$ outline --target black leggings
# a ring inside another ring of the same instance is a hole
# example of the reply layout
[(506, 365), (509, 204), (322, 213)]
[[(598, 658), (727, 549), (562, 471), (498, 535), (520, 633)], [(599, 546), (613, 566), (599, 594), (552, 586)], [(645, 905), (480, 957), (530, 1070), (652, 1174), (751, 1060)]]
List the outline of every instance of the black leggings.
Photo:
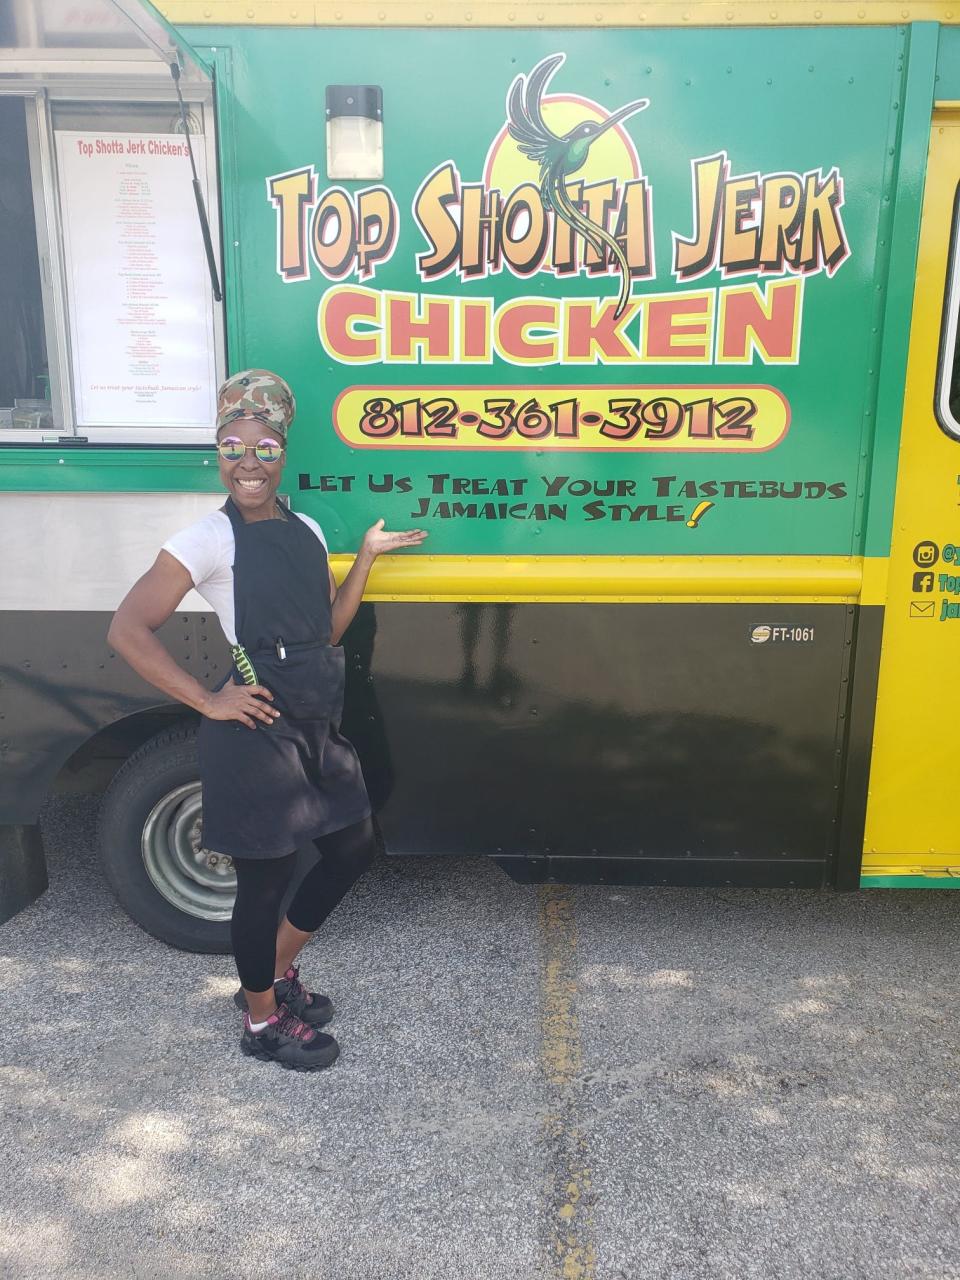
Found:
[[(231, 938), (241, 985), (251, 992), (263, 992), (271, 988), (275, 977), (276, 943), (280, 906), (288, 887), (296, 856), (292, 853), (279, 859), (236, 859), (237, 891), (231, 925)], [(286, 913), (288, 922), (302, 932), (313, 932), (320, 926), (373, 861), (376, 847), (372, 819), (368, 818), (361, 822), (313, 841), (322, 858), (303, 879)]]

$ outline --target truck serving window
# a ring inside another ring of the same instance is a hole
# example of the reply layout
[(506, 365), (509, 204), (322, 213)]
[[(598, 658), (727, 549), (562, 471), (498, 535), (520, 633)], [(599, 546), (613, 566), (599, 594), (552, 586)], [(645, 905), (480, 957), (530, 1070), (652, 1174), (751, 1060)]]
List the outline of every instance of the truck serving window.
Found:
[[(149, 4), (133, 0), (0, 0), (0, 256), (3, 266), (3, 313), (0, 317), (0, 445), (51, 444), (76, 437), (93, 444), (200, 444), (209, 441), (215, 389), (224, 364), (223, 317), (210, 285), (220, 258), (218, 243), (207, 248), (197, 212), (206, 205), (213, 228), (219, 227), (213, 120), (214, 90), (209, 66)], [(196, 182), (191, 165), (188, 136), (196, 159)], [(177, 85), (186, 109), (180, 114)]]
[[(0, 94), (0, 245), (5, 305), (0, 311), (0, 444), (52, 443), (71, 435), (97, 443), (202, 443), (208, 440), (223, 352), (220, 310), (214, 301), (191, 180), (191, 170), (177, 101), (52, 100), (44, 95)], [(187, 101), (187, 117), (202, 191), (216, 228), (217, 193), (208, 105)]]

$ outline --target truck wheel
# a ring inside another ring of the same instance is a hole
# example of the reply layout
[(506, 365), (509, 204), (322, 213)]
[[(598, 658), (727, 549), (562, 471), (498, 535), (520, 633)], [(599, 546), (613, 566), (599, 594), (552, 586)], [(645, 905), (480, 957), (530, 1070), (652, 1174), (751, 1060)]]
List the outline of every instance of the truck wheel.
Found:
[(100, 850), (104, 874), (120, 903), (137, 924), (158, 939), (183, 951), (226, 954), (231, 951), (229, 926), (237, 883), (232, 859), (201, 846), (201, 796), (196, 728), (184, 726), (159, 733), (133, 754), (117, 774), (104, 797), (100, 818)]

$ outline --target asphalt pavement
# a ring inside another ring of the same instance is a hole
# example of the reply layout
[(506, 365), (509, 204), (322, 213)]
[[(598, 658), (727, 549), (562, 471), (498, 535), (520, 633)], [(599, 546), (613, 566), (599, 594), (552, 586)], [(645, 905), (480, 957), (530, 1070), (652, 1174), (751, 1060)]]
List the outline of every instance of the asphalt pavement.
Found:
[(141, 932), (116, 905), (99, 875), (94, 848), (96, 797), (59, 797), (44, 815), (52, 886), (41, 900), (0, 929), (0, 1275), (18, 1280), (149, 1278), (368, 1280), (939, 1280), (960, 1276), (960, 892), (878, 892), (849, 895), (804, 892), (518, 887), (484, 860), (384, 861), (359, 885), (303, 955), (303, 978), (333, 996), (342, 1056), (331, 1070), (306, 1076), (241, 1057), (231, 959), (177, 953)]

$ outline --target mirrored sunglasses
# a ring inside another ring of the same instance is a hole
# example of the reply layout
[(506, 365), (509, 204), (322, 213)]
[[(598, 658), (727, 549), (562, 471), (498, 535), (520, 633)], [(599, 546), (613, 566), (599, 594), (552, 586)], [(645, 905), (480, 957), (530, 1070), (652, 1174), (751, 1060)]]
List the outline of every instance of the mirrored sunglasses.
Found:
[(243, 459), (248, 451), (253, 451), (260, 462), (270, 464), (280, 461), (284, 452), (284, 445), (272, 438), (264, 438), (258, 441), (255, 446), (246, 446), (238, 437), (226, 437), (218, 442), (216, 447), (220, 457), (226, 461), (234, 462)]

